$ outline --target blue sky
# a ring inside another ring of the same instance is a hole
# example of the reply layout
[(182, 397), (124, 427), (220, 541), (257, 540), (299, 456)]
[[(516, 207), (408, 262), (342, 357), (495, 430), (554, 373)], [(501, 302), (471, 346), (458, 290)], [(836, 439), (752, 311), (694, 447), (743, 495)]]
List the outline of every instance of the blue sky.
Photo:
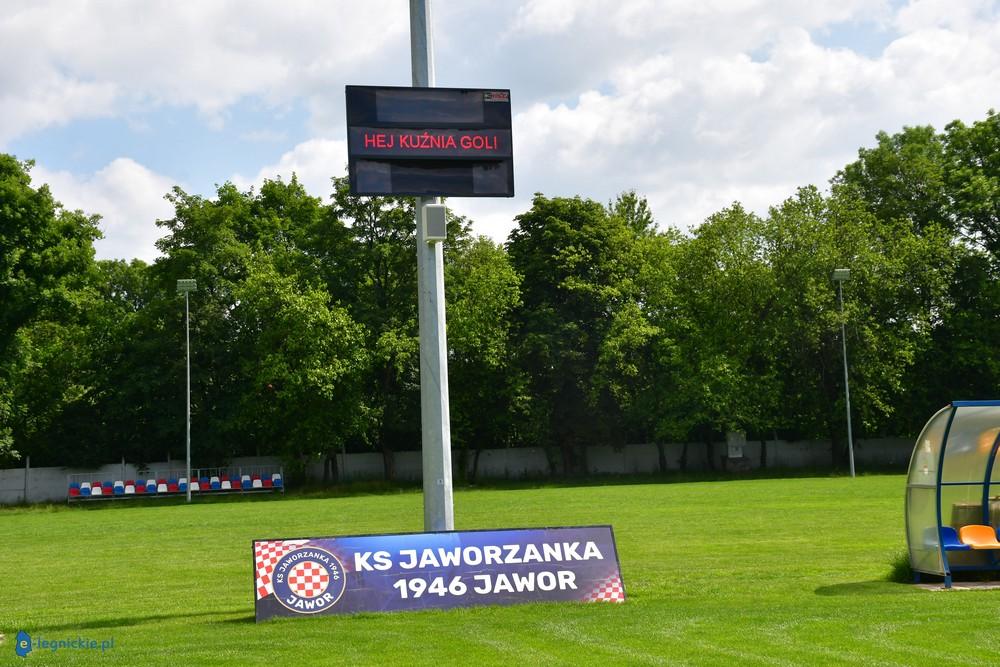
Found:
[[(793, 0), (551, 0), (436, 2), (431, 6), (438, 86), (509, 87), (513, 93), (516, 199), (452, 200), (451, 205), (474, 220), (474, 230), (502, 241), (534, 192), (608, 199), (630, 187), (648, 197), (659, 224), (690, 228), (733, 200), (762, 212), (807, 183), (822, 185), (881, 130), (983, 118), (1000, 91), (1000, 11), (997, 0), (841, 0), (805, 3)], [(171, 215), (163, 195), (174, 185), (205, 195), (229, 179), (244, 188), (294, 171), (315, 196), (327, 197), (330, 178), (344, 170), (343, 92), (345, 84), (409, 84), (407, 2), (403, 0), (328, 3), (209, 0), (200, 3), (20, 1), (0, 6), (0, 151), (35, 160), (35, 182), (47, 182), (64, 205), (103, 215), (105, 239), (98, 243), (98, 256), (155, 259), (156, 219)]]

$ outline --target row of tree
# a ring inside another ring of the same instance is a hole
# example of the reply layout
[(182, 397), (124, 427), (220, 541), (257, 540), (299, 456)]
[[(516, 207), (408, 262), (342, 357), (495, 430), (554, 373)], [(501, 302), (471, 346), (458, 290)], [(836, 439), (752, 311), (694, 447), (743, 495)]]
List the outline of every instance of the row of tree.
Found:
[[(445, 252), (452, 433), (460, 457), (491, 447), (546, 446), (556, 470), (571, 473), (585, 469), (586, 445), (690, 440), (710, 444), (727, 430), (744, 430), (752, 437), (823, 437), (833, 440), (833, 462), (841, 460), (845, 441), (840, 324), (846, 322), (856, 435), (913, 434), (933, 409), (954, 398), (995, 397), (1000, 376), (1000, 117), (991, 111), (983, 121), (883, 134), (833, 178), (827, 191), (805, 186), (762, 218), (734, 203), (688, 233), (656, 224), (645, 199), (630, 191), (606, 204), (583, 198), (535, 198), (503, 246), (470, 234), (468, 220), (451, 215)], [(257, 191), (222, 185), (211, 199), (172, 190), (173, 218), (156, 223), (164, 229), (156, 262), (94, 261), (93, 241), (100, 237), (98, 217), (61, 208), (45, 186), (32, 187), (28, 164), (0, 154), (0, 463), (31, 455), (33, 464), (82, 465), (116, 460), (149, 461), (182, 454), (184, 445), (184, 321), (176, 279), (196, 278), (199, 290), (191, 297), (193, 426), (197, 463), (212, 464), (243, 454), (274, 454), (294, 463), (322, 456), (336, 476), (334, 452), (372, 449), (383, 453), (387, 477), (393, 475), (393, 453), (420, 444), (415, 248), (412, 199), (352, 197), (344, 180), (335, 178), (329, 204), (307, 194), (298, 182), (266, 181)], [(841, 317), (831, 271), (851, 268)]]

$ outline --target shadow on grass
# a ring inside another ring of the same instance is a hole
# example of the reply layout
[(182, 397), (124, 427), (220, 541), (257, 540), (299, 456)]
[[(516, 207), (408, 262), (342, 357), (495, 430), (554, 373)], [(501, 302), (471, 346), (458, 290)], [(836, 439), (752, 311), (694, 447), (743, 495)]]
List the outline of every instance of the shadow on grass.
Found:
[(916, 593), (920, 590), (909, 584), (903, 584), (882, 579), (859, 582), (852, 582), (819, 587), (814, 590), (815, 594), (823, 596), (883, 595), (896, 595)]
[(217, 622), (217, 623), (224, 624), (252, 625), (256, 624), (256, 617), (252, 614), (233, 618), (228, 618)]
[[(35, 627), (36, 631), (57, 631), (98, 629), (130, 627), (177, 619), (188, 619), (192, 618), (230, 615), (245, 612), (245, 608), (241, 607), (237, 609), (193, 613), (187, 612), (172, 614), (160, 614), (144, 616), (130, 616), (115, 618), (96, 619), (89, 621)], [(225, 622), (246, 622), (245, 616), (237, 619), (225, 619)], [(253, 616), (249, 616), (249, 622), (253, 622)]]

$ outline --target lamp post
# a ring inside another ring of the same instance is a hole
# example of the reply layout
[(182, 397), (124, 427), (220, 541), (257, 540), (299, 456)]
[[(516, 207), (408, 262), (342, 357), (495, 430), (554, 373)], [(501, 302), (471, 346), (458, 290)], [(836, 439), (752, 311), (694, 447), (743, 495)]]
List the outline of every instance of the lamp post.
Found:
[(177, 284), (177, 292), (185, 295), (185, 322), (186, 344), (186, 477), (187, 481), (186, 488), (187, 502), (191, 503), (191, 439), (190, 435), (191, 427), (191, 404), (190, 399), (191, 395), (190, 368), (190, 338), (189, 293), (197, 290), (196, 279), (178, 279)]
[(843, 283), (850, 278), (850, 269), (842, 268), (833, 270), (832, 279), (838, 286), (838, 296), (841, 319), (841, 335), (845, 389), (845, 394), (849, 461), (850, 473), (851, 477), (855, 478), (855, 469), (851, 415), (848, 369), (843, 300)]

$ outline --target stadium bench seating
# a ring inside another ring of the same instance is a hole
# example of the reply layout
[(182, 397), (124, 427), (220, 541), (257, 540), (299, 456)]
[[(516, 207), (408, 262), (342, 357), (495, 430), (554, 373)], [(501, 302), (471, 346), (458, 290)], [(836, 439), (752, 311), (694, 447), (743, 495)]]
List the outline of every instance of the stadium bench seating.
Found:
[[(134, 480), (76, 481), (68, 483), (67, 494), (68, 500), (76, 500), (111, 497), (116, 498), (178, 494), (187, 492), (189, 485), (186, 477), (163, 477)], [(257, 474), (221, 474), (192, 478), (190, 485), (191, 492), (209, 494), (216, 492), (283, 490), (283, 481), (281, 473)]]
[(960, 528), (959, 535), (961, 542), (976, 550), (983, 550), (1000, 549), (1000, 543), (997, 539), (997, 533), (991, 526), (983, 525), (968, 525)]
[(972, 550), (971, 546), (960, 541), (957, 531), (953, 527), (947, 526), (943, 526), (941, 530), (942, 545), (945, 550), (952, 551), (963, 551)]

